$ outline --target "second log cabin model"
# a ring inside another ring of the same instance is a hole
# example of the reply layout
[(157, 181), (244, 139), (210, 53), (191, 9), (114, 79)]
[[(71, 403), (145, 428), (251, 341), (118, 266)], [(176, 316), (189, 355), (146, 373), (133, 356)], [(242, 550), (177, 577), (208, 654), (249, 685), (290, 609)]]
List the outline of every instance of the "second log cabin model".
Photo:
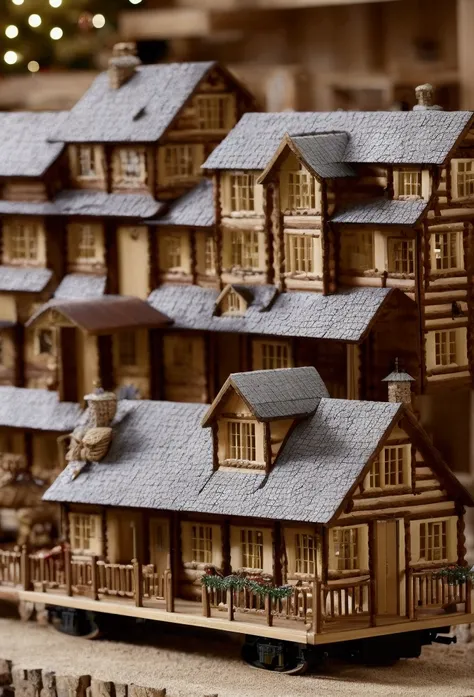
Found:
[(140, 66), (132, 44), (117, 45), (109, 67), (69, 113), (0, 113), (1, 252), (0, 293), (0, 592), (14, 590), (21, 602), (42, 602), (76, 611), (82, 634), (97, 631), (87, 612), (117, 614), (217, 628), (254, 636), (244, 649), (250, 663), (292, 672), (307, 666), (311, 647), (339, 647), (349, 640), (354, 651), (380, 650), (393, 658), (413, 655), (455, 623), (471, 621), (471, 576), (465, 561), (463, 516), (471, 497), (458, 481), (472, 482), (474, 215), (474, 113), (445, 111), (433, 105), (430, 85), (417, 87), (418, 104), (412, 112), (258, 113), (251, 94), (215, 62)]

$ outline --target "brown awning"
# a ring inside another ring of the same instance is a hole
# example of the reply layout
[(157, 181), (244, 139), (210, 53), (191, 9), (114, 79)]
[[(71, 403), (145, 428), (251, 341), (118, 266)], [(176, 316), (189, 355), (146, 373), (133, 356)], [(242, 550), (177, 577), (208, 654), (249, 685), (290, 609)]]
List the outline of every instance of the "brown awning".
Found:
[(83, 300), (52, 300), (45, 304), (31, 317), (26, 326), (32, 326), (42, 317), (49, 312), (57, 313), (76, 326), (89, 334), (107, 334), (122, 330), (144, 328), (157, 328), (170, 325), (172, 321), (169, 317), (151, 307), (147, 302), (136, 297), (108, 295), (98, 298)]

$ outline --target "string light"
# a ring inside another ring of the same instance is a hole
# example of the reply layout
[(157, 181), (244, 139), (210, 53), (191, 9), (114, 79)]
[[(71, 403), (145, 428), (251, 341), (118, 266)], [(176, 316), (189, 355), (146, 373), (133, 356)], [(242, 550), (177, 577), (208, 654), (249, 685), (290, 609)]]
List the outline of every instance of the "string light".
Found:
[(51, 7), (56, 8), (60, 7), (62, 3), (62, 0), (49, 0), (49, 3)]
[(92, 21), (93, 26), (98, 29), (103, 28), (106, 22), (104, 15), (100, 14), (97, 14), (93, 16)]
[(140, 3), (141, 2), (143, 1), (141, 0), (129, 0), (130, 3), (135, 5)]
[(40, 70), (40, 66), (38, 62), (34, 60), (31, 61), (30, 60), (27, 66), (27, 67), (30, 72), (35, 73), (39, 71)]
[(10, 65), (14, 65), (17, 62), (18, 58), (18, 54), (14, 51), (10, 50), (4, 54), (4, 62)]
[(50, 37), (54, 40), (58, 40), (62, 38), (63, 34), (63, 30), (59, 27), (53, 27), (50, 32)]
[(18, 6), (23, 4), (24, 2), (24, 0), (12, 0), (13, 4), (18, 5)]
[(14, 25), (8, 25), (5, 30), (5, 34), (8, 38), (12, 39), (17, 37), (19, 33), (18, 27)]
[(31, 14), (28, 19), (28, 22), (31, 27), (36, 28), (40, 26), (42, 22), (40, 15), (36, 14)]

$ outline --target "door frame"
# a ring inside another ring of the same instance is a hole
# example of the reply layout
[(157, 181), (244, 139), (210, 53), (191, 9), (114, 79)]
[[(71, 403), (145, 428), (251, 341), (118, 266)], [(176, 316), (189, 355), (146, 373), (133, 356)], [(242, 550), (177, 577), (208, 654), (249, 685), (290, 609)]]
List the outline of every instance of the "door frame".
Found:
[[(401, 588), (400, 583), (401, 579), (400, 552), (400, 526), (404, 518), (396, 518), (385, 520), (375, 520), (375, 563), (374, 567), (375, 575), (376, 597), (376, 615), (393, 615), (394, 613), (385, 611), (381, 613), (379, 600), (382, 586), (380, 582), (383, 578), (385, 588), (388, 574), (382, 575), (379, 568), (380, 559), (379, 548), (379, 541), (384, 544), (385, 551), (387, 549), (386, 540), (381, 540), (379, 531), (382, 525), (387, 531), (386, 525), (395, 524), (395, 532), (394, 553), (393, 560), (395, 564), (395, 580), (394, 587), (396, 594), (396, 607), (395, 614), (400, 617), (401, 605)], [(389, 559), (389, 555), (385, 555), (385, 560)], [(385, 600), (385, 607), (388, 605)], [(385, 565), (386, 570), (388, 565)]]

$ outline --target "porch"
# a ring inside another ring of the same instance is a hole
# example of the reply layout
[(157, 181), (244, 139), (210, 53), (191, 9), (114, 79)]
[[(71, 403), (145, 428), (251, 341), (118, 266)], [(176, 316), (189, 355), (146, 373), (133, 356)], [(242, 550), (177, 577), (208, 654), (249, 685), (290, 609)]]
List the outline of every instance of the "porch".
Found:
[(128, 564), (110, 564), (93, 557), (74, 557), (67, 548), (58, 555), (30, 554), (24, 549), (13, 551), (0, 551), (0, 593), (14, 591), (20, 599), (95, 611), (219, 629), (241, 633), (280, 638), (302, 643), (320, 643), (392, 632), (409, 630), (409, 625), (418, 629), (472, 621), (472, 588), (469, 580), (453, 586), (436, 575), (437, 569), (410, 569), (407, 576), (407, 609), (403, 616), (377, 613), (373, 582), (368, 576), (354, 581), (333, 581), (323, 584), (319, 580), (293, 588), (290, 596), (280, 599), (261, 595), (249, 589), (210, 590), (202, 585), (200, 602), (174, 597), (172, 575), (168, 568), (161, 572), (152, 564), (141, 564), (135, 560)]

